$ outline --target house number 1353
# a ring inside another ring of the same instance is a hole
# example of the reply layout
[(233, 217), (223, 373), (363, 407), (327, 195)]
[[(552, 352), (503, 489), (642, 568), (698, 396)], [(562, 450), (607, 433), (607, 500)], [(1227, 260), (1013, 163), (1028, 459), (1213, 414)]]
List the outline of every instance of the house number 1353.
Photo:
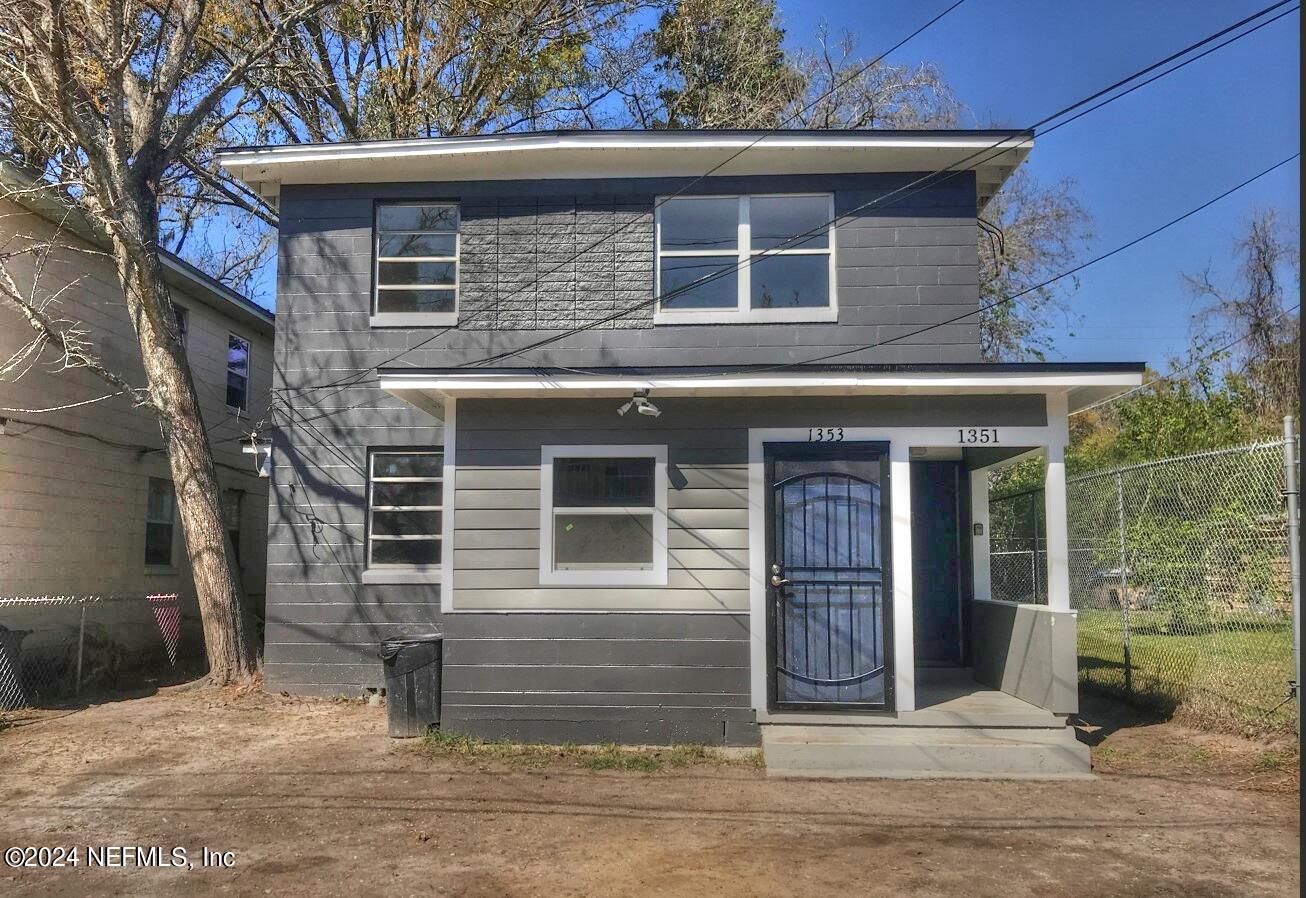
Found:
[(998, 440), (998, 430), (994, 428), (958, 428), (958, 434), (959, 444), (996, 444)]
[(844, 440), (844, 428), (840, 427), (831, 427), (819, 428), (809, 428), (809, 442), (840, 442)]

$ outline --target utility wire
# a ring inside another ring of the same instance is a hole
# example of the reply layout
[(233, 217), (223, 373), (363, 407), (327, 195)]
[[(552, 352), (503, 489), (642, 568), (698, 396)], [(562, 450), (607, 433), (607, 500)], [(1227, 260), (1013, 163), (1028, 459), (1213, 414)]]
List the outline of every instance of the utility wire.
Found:
[[(976, 163), (981, 164), (1007, 152), (1012, 138), (1007, 137), (962, 159), (943, 169), (926, 175), (837, 216), (833, 219), (724, 269), (719, 269), (680, 288), (651, 298), (587, 324), (553, 335), (514, 350), (506, 350), (456, 367), (479, 367), (537, 350), (558, 341), (618, 319), (646, 307), (659, 303), (717, 279), (728, 276), (757, 260), (775, 255), (776, 251), (821, 233), (839, 221), (879, 205), (910, 188), (916, 188), (898, 198), (899, 202), (951, 179), (966, 170), (958, 167), (996, 149), (989, 157)], [(1092, 103), (1133, 80), (1148, 74), (1258, 18), (1294, 0), (1281, 0), (1269, 7), (1152, 64), (1034, 123), (1025, 131), (1046, 134), (1060, 127), (1063, 122), (1040, 131), (1046, 125), (1086, 104)], [(1196, 56), (1162, 72), (1143, 83), (1150, 83), (1180, 69), (1202, 56)], [(1258, 30), (1254, 28), (1238, 34), (1207, 52), (1212, 52)], [(1112, 95), (1092, 107), (1098, 109), (1132, 92), (1131, 90)], [(1295, 6), (1275, 18), (1280, 18), (1300, 8)]]
[[(1205, 52), (1162, 72), (1144, 82), (1118, 94), (1106, 96), (1135, 80), (1158, 70), (1191, 52), (1215, 41), (1251, 22), (1294, 1), (1281, 0), (1273, 4), (1126, 77), (1036, 122), (1029, 130), (1036, 130), (1075, 110), (1101, 99), (1092, 109), (1085, 110), (1074, 116), (1073, 120), (1082, 116), (1130, 93), (1135, 89), (1174, 72), (1194, 61), (1255, 31), (1270, 22), (1263, 22), (1251, 29), (1240, 33)], [(880, 204), (905, 192), (903, 199), (930, 188), (964, 171), (957, 168), (984, 154), (997, 149), (990, 159), (1009, 151), (1013, 140), (1021, 141), (1027, 138), (1019, 136), (1005, 136), (990, 146), (986, 147), (939, 171), (928, 174), (843, 214), (828, 222), (803, 234), (798, 235), (759, 255), (763, 258), (773, 254), (775, 250), (807, 238), (848, 216)], [(460, 365), (457, 367), (474, 367), (490, 364), (508, 357), (524, 354), (576, 334), (612, 321), (653, 304), (667, 299), (720, 277), (726, 276), (746, 264), (751, 264), (755, 257), (751, 256), (745, 262), (739, 263), (732, 268), (722, 269), (669, 293), (645, 300), (630, 307), (580, 327), (571, 329), (520, 348), (500, 353)], [(1127, 248), (1131, 243), (1073, 269), (1043, 283), (951, 320), (928, 326), (920, 330), (885, 341), (831, 355), (830, 357), (849, 354), (900, 340), (981, 313), (1048, 284)], [(392, 363), (445, 332), (441, 331), (420, 343), (406, 349), (372, 367), (359, 369), (355, 373), (330, 383), (307, 388), (298, 388), (301, 393), (309, 390), (328, 389), (352, 380), (356, 384), (372, 370)], [(1276, 20), (1295, 11), (1300, 7), (1293, 7), (1270, 20)], [(1042, 133), (1049, 133), (1068, 121), (1044, 129)], [(792, 363), (778, 367), (791, 367), (795, 364), (811, 364), (820, 359), (799, 363)], [(1193, 214), (1205, 206), (1188, 213)], [(346, 384), (345, 389), (352, 384)]]

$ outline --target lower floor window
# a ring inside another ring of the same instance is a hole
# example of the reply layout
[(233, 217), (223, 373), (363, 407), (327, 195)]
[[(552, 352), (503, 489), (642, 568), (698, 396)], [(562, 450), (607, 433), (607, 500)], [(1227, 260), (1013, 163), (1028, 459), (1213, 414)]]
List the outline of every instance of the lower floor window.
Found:
[(236, 563), (240, 565), (240, 523), (242, 510), (243, 490), (229, 489), (223, 492), (224, 517), (228, 534), (231, 540)]
[(576, 447), (555, 446), (542, 448), (541, 582), (553, 584), (657, 585), (666, 582), (666, 454), (664, 446), (600, 446)]
[(159, 478), (149, 478), (148, 485), (146, 513), (145, 564), (153, 566), (167, 566), (172, 564), (172, 551), (175, 520), (175, 498), (173, 485), (170, 481)]
[(440, 450), (407, 450), (403, 451), (374, 451), (370, 454), (368, 491), (369, 503), (367, 567), (372, 568), (421, 568), (438, 566), (441, 562), (443, 478), (443, 456)]

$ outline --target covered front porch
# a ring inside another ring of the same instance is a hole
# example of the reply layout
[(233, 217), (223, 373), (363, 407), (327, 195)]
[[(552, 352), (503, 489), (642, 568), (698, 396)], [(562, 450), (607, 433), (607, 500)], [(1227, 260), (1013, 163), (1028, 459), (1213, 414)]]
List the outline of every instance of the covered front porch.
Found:
[[(563, 633), (589, 632), (593, 614), (621, 616), (628, 645), (601, 696), (603, 714), (644, 721), (641, 732), (664, 731), (678, 709), (617, 705), (627, 692), (650, 693), (654, 677), (676, 683), (678, 697), (704, 719), (723, 720), (727, 739), (741, 712), (759, 728), (772, 772), (800, 775), (943, 776), (1067, 776), (1087, 773), (1087, 756), (1065, 724), (1077, 707), (1074, 613), (1069, 610), (1064, 457), (1069, 412), (1138, 383), (1138, 372), (1108, 367), (986, 365), (943, 369), (861, 367), (838, 371), (381, 372), (384, 387), (445, 420), (445, 550), (441, 600), (445, 615), (550, 613)], [(559, 453), (571, 457), (644, 455), (654, 459), (654, 518), (668, 520), (668, 535), (651, 529), (650, 567), (626, 585), (605, 572), (574, 586), (545, 579), (557, 556), (544, 536), (555, 524), (549, 513), (510, 511), (552, 496), (549, 460)], [(988, 484), (993, 469), (1036, 456), (1045, 467), (1045, 568), (1030, 602), (995, 601), (990, 579)], [(476, 565), (508, 520), (529, 529), (539, 520), (539, 545), (500, 551), (513, 571)], [(701, 639), (728, 625), (731, 644), (705, 656)], [(531, 692), (531, 715), (558, 713)], [(643, 668), (624, 664), (636, 648), (649, 660)], [(675, 643), (660, 637), (669, 626), (679, 635)], [(625, 416), (638, 401), (655, 407)], [(489, 676), (469, 666), (468, 678)]]

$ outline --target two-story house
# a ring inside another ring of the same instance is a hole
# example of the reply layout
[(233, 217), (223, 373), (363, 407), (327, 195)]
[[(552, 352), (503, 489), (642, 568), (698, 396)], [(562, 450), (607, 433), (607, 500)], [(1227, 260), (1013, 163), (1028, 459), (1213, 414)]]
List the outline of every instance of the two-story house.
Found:
[[(481, 735), (532, 740), (763, 744), (772, 769), (793, 772), (1082, 774), (1088, 758), (1064, 723), (1076, 706), (1075, 614), (1068, 607), (1063, 456), (1069, 411), (1140, 383), (1139, 364), (989, 364), (980, 357), (976, 216), (1033, 145), (1027, 132), (609, 132), (599, 131), (229, 149), (221, 163), (280, 207), (276, 387), (285, 391), (293, 422), (277, 430), (270, 528), (266, 677), (269, 688), (326, 695), (381, 687), (378, 637), (439, 627), (445, 635), (442, 727)], [(1034, 452), (1047, 459), (1047, 605), (989, 600), (986, 472)]]
[[(97, 605), (87, 619), (97, 636), (123, 647), (128, 666), (153, 657), (178, 662), (202, 658), (202, 629), (170, 471), (157, 419), (124, 396), (104, 397), (112, 389), (85, 369), (60, 370), (58, 354), (48, 348), (19, 378), (0, 382), (0, 596), (112, 597), (115, 601)], [(244, 437), (266, 413), (272, 378), (273, 314), (173, 255), (163, 255), (165, 274), (215, 458), (244, 594), (254, 612), (261, 615), (266, 571), (268, 480), (260, 478)], [(31, 171), (0, 159), (0, 241), (7, 271), (19, 289), (56, 302), (46, 308), (51, 317), (78, 323), (106, 366), (132, 383), (145, 385), (138, 343), (105, 239), (79, 211), (40, 188)], [(79, 627), (77, 606), (61, 608), (5, 608), (0, 625), (33, 631), (23, 646), (29, 655), (63, 648)], [(0, 301), (0, 359), (10, 358), (36, 335), (19, 311)], [(180, 619), (155, 615), (145, 598), (150, 594), (178, 595)], [(48, 255), (30, 251), (49, 245)]]

